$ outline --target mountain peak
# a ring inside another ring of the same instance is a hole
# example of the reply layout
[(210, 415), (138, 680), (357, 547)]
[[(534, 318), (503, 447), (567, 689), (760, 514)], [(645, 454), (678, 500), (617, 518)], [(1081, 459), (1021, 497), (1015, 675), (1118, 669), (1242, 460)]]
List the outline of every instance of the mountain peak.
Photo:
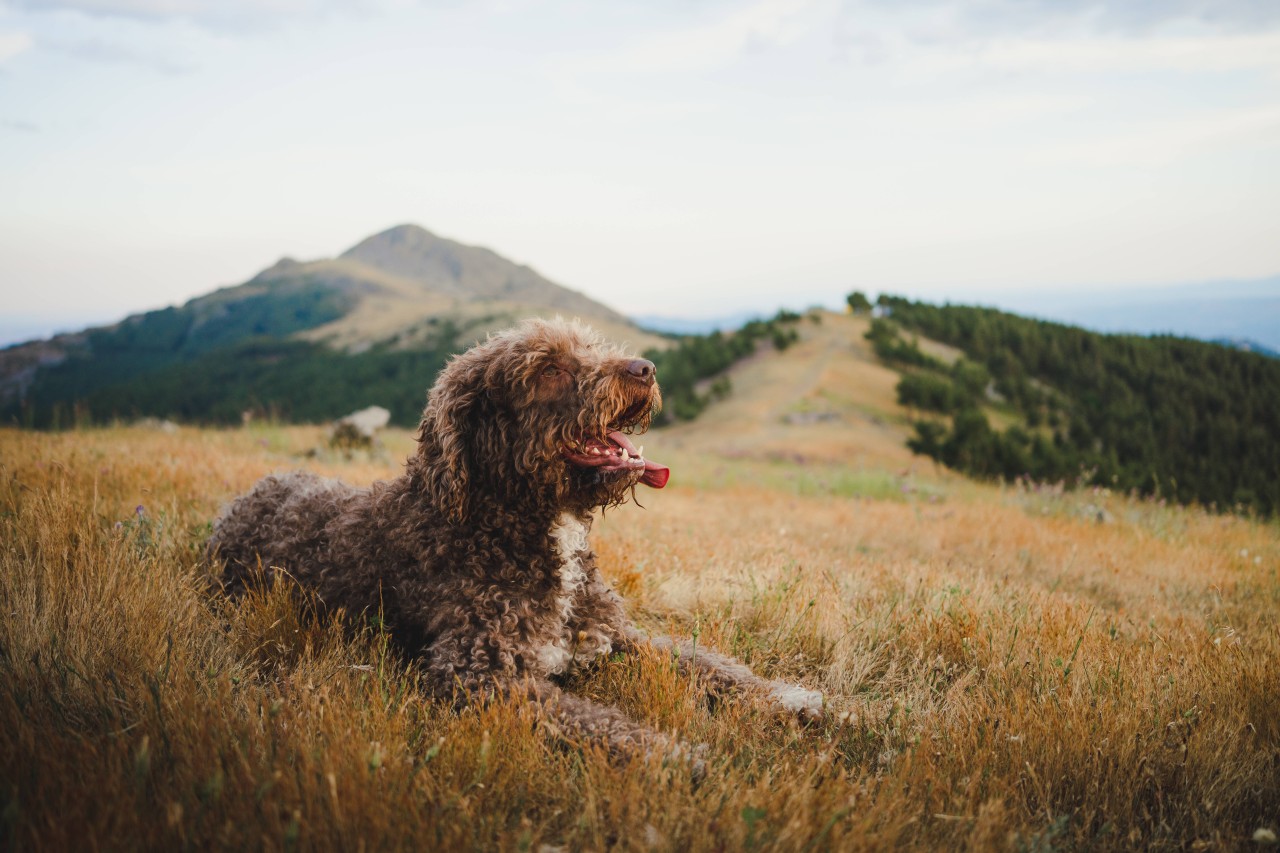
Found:
[(268, 281), (288, 276), (300, 270), (304, 265), (292, 257), (283, 256), (274, 264), (255, 275), (250, 281)]
[(537, 306), (571, 315), (627, 322), (621, 314), (580, 293), (555, 284), (527, 266), (515, 263), (486, 248), (468, 245), (437, 235), (416, 224), (400, 224), (367, 238), (343, 253), (340, 257), (415, 282), (429, 292), (467, 302), (488, 300)]
[(358, 257), (374, 246), (389, 247), (393, 246), (410, 247), (423, 247), (443, 240), (442, 238), (419, 225), (411, 223), (404, 223), (384, 230), (368, 237), (343, 253), (340, 257)]
[[(581, 293), (555, 284), (529, 267), (510, 262), (493, 251), (443, 238), (415, 224), (400, 224), (365, 239), (337, 258), (301, 262), (287, 255), (243, 284), (222, 287), (179, 306), (133, 315), (115, 325), (14, 346), (0, 351), (0, 412), (24, 398), (47, 371), (64, 364), (63, 371), (87, 377), (69, 385), (72, 401), (99, 376), (127, 383), (141, 370), (166, 369), (256, 339), (316, 341), (352, 352), (367, 350), (373, 343), (388, 343), (406, 349), (460, 345), (487, 331), (532, 315), (581, 317), (612, 338), (642, 346), (661, 345), (661, 341), (641, 331), (619, 313)], [(456, 341), (440, 338), (441, 329), (451, 329)]]

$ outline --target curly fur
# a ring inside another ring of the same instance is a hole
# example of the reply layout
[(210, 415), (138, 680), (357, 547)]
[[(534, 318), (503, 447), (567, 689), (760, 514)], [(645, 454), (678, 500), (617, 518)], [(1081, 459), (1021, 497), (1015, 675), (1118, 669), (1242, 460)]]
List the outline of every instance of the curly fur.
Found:
[(207, 554), (223, 562), (225, 585), (233, 595), (262, 575), (261, 568), (286, 571), (330, 608), (380, 614), (396, 643), (423, 663), (431, 688), (441, 695), (468, 696), (517, 693), (541, 701), (560, 730), (572, 738), (601, 740), (617, 753), (682, 747), (612, 708), (561, 692), (549, 679), (614, 651), (628, 652), (643, 642), (678, 653), (682, 668), (695, 667), (712, 692), (753, 691), (785, 710), (805, 717), (820, 714), (821, 695), (792, 685), (762, 680), (736, 660), (668, 638), (647, 638), (627, 619), (621, 600), (603, 579), (587, 540), (594, 510), (623, 503), (646, 475), (639, 463), (599, 467), (573, 461), (593, 440), (598, 450), (615, 431), (642, 432), (661, 401), (652, 365), (605, 344), (594, 332), (576, 322), (531, 320), (498, 335), (449, 361), (431, 390), (417, 436), (419, 444), (401, 477), (363, 489), (299, 472), (269, 476), (228, 506), (215, 523)]

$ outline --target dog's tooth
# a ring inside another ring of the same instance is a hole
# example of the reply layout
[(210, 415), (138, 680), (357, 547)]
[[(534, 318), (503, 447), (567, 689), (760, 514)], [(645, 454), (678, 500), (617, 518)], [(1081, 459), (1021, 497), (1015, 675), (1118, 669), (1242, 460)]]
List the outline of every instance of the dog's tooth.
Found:
[(639, 458), (644, 456), (644, 447), (642, 444), (637, 450), (636, 456)]
[(630, 456), (627, 450), (624, 447), (621, 452), (621, 457), (624, 462), (630, 460)]

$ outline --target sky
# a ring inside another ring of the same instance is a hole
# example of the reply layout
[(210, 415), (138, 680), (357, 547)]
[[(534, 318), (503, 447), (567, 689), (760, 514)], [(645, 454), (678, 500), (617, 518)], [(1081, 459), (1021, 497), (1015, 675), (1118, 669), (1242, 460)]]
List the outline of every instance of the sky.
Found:
[(1222, 282), (1268, 279), (1280, 291), (1280, 3), (1263, 0), (747, 0), (550, 0), (0, 0), (0, 325), (50, 332), (168, 305), (250, 277), (280, 257), (330, 258), (372, 233), (408, 221), (468, 244), (483, 245), (627, 313), (692, 317), (840, 302), (853, 289), (937, 300), (1028, 305), (1062, 296), (1188, 288), (1210, 298)]

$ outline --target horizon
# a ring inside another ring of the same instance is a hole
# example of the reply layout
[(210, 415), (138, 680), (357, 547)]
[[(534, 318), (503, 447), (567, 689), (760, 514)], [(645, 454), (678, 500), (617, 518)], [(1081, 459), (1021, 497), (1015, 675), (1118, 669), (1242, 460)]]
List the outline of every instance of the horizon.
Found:
[[(962, 304), (994, 308), (1034, 318), (1076, 326), (1100, 333), (1169, 334), (1201, 340), (1245, 342), (1280, 351), (1280, 274), (1258, 279), (1176, 283), (1169, 285), (1062, 289), (1035, 294), (1017, 290), (989, 291), (974, 299), (938, 298), (905, 291), (852, 287), (834, 303), (788, 301), (783, 297), (765, 297), (754, 305), (737, 306), (734, 310), (706, 310), (680, 313), (658, 310), (626, 314), (638, 326), (662, 331), (686, 329), (691, 332), (734, 329), (750, 319), (763, 319), (784, 310), (801, 311), (817, 308), (834, 311), (843, 311), (845, 295), (859, 289), (873, 301), (882, 294), (941, 304)], [(0, 349), (116, 324), (129, 317), (180, 305), (222, 288), (243, 283), (216, 284), (182, 301), (131, 309), (121, 313), (63, 311), (31, 315), (0, 315)], [(1142, 323), (1127, 315), (1109, 323), (1103, 313), (1108, 310), (1140, 310), (1165, 308), (1174, 321)], [(1233, 302), (1243, 306), (1231, 316), (1206, 325), (1200, 315), (1209, 301), (1230, 306)], [(254, 275), (282, 261), (298, 259), (282, 255)], [(491, 250), (505, 258), (500, 248), (457, 241)], [(310, 258), (301, 262), (337, 257), (340, 251), (324, 258)], [(1249, 329), (1236, 328), (1247, 320)], [(1177, 308), (1189, 307), (1179, 315)]]
[(829, 0), (536, 6), (497, 0), (446, 8), (407, 0), (259, 4), (243, 0), (0, 0), (0, 241), (5, 324), (50, 320), (49, 305), (74, 306), (72, 323), (108, 322), (244, 281), (280, 257), (330, 258), (391, 222), (416, 222), (469, 245), (482, 245), (629, 315), (715, 316), (726, 311), (838, 304), (852, 290), (1037, 310), (1063, 293), (1141, 291), (1163, 298), (1186, 286), (1213, 298), (1221, 281), (1271, 281), (1280, 272), (1280, 8), (1225, 0), (1011, 4), (986, 0)]

